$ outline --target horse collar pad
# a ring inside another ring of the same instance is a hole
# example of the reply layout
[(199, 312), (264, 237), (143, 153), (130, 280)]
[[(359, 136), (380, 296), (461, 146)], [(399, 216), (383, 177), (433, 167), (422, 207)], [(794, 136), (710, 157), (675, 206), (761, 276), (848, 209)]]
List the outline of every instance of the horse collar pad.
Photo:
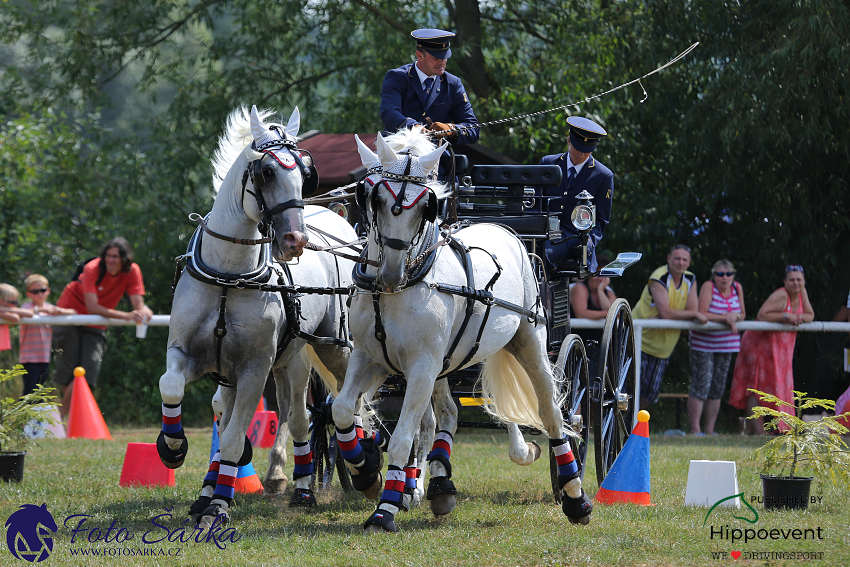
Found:
[[(404, 196), (402, 202), (403, 209), (409, 209), (415, 205), (428, 191), (428, 187), (417, 183), (407, 182)], [(397, 182), (389, 181), (385, 178), (380, 182), (386, 186), (393, 198), (397, 198), (399, 192), (403, 186), (403, 182)]]

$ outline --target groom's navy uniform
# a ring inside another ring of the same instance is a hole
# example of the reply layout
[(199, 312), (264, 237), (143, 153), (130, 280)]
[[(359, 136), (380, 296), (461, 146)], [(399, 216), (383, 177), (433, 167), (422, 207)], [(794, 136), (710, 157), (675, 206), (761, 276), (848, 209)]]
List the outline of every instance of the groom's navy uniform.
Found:
[[(415, 67), (415, 62), (387, 71), (382, 84), (380, 114), (386, 133), (393, 133), (404, 127), (408, 128), (417, 124), (428, 126), (428, 118), (433, 123), (452, 125), (458, 130), (457, 139), (450, 138), (453, 144), (473, 144), (479, 139), (479, 124), (460, 79), (456, 76), (446, 72), (423, 80)], [(436, 58), (445, 60), (451, 57), (450, 40), (456, 34), (442, 30), (420, 29), (410, 33), (417, 43), (417, 51), (426, 52)]]
[[(571, 258), (578, 259), (579, 234), (571, 222), (571, 214), (578, 202), (577, 195), (585, 190), (594, 197), (590, 203), (596, 206), (596, 223), (589, 234), (588, 242), (589, 254), (589, 267), (591, 271), (597, 270), (596, 248), (610, 219), (613, 194), (613, 172), (591, 155), (577, 167), (569, 160), (569, 151), (562, 154), (548, 155), (542, 158), (540, 165), (557, 165), (561, 168), (563, 175), (561, 184), (555, 187), (539, 187), (535, 189), (538, 195), (557, 197), (549, 200), (549, 211), (558, 214), (560, 218), (561, 240), (545, 242), (545, 254), (548, 260), (555, 265)], [(580, 152), (588, 153), (594, 150), (600, 138), (608, 133), (602, 127), (587, 119), (579, 117), (568, 117), (567, 122), (570, 127), (570, 144)]]

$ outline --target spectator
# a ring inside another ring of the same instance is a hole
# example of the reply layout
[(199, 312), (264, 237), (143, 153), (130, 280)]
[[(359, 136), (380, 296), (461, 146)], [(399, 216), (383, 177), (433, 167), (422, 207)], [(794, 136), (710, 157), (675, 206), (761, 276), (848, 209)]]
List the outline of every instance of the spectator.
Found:
[[(690, 361), (692, 374), (688, 402), (690, 433), (695, 435), (716, 434), (714, 429), (733, 353), (740, 350), (740, 339), (735, 323), (745, 319), (744, 297), (741, 285), (735, 279), (735, 269), (730, 261), (723, 259), (713, 265), (711, 279), (702, 285), (698, 297), (699, 311), (705, 315), (709, 321), (724, 323), (730, 327), (731, 331), (690, 331)], [(700, 429), (700, 419), (705, 412), (705, 432)]]
[[(0, 286), (0, 351), (7, 350), (11, 350), (11, 336), (8, 322), (16, 323), (23, 317), (33, 317), (33, 312), (18, 307), (19, 293), (16, 288), (8, 284), (2, 283)], [(8, 324), (1, 324), (5, 321)]]
[[(840, 396), (836, 402), (835, 411), (835, 416), (850, 411), (850, 386), (846, 391)], [(848, 292), (845, 305), (840, 308), (832, 320), (835, 322), (850, 322), (850, 292)], [(850, 341), (848, 341), (847, 348), (844, 349), (843, 358), (843, 366), (845, 373), (850, 372)], [(850, 422), (845, 422), (844, 425), (850, 428)]]
[[(617, 297), (610, 285), (610, 278), (591, 276), (585, 280), (581, 280), (570, 286), (571, 317), (597, 320), (606, 318), (608, 310)], [(577, 331), (584, 341), (589, 363), (590, 376), (594, 376), (596, 371), (599, 348), (602, 338), (602, 329), (581, 329)], [(600, 251), (598, 258), (600, 267), (610, 263), (610, 257)]]
[[(23, 395), (31, 393), (37, 384), (45, 382), (50, 360), (53, 329), (50, 325), (22, 325), (20, 329), (19, 342), (20, 342), (19, 361), (25, 369)], [(54, 306), (46, 301), (50, 291), (49, 284), (47, 278), (38, 274), (32, 274), (24, 280), (27, 295), (29, 299), (21, 308), (34, 312), (34, 317), (60, 315), (71, 315), (77, 312), (73, 309), (66, 309)]]
[[(141, 323), (150, 319), (152, 312), (144, 303), (145, 292), (140, 267), (133, 262), (133, 253), (127, 241), (120, 236), (111, 240), (104, 245), (98, 258), (88, 262), (77, 280), (71, 282), (66, 286), (57, 302), (58, 307), (76, 310), (79, 314), (92, 314)], [(85, 377), (90, 387), (96, 386), (100, 365), (106, 349), (105, 327), (93, 326), (65, 326), (54, 329), (53, 346), (56, 350), (56, 372), (55, 381), (62, 386), (62, 402), (59, 412), (64, 419), (68, 412), (73, 388), (73, 369), (81, 365), (86, 371)], [(129, 296), (133, 310), (129, 312), (114, 309), (126, 292)]]
[[(774, 395), (793, 407), (793, 355), (797, 332), (779, 331), (757, 331), (751, 330), (744, 333), (734, 371), (729, 402), (733, 407), (746, 410), (748, 416), (752, 414), (752, 409), (759, 403), (756, 395), (747, 390), (754, 389)], [(757, 317), (758, 321), (783, 323), (795, 326), (814, 320), (814, 313), (806, 291), (803, 267), (799, 265), (788, 265), (786, 269), (784, 286), (773, 292), (760, 308)], [(763, 419), (748, 420), (749, 427), (755, 434), (764, 435)], [(783, 422), (779, 428), (784, 431), (787, 427)]]
[[(691, 261), (690, 248), (682, 244), (678, 244), (672, 247), (667, 257), (667, 265), (658, 268), (651, 275), (634, 310), (634, 319), (657, 319), (694, 320), (701, 323), (707, 323), (707, 316), (699, 311), (695, 275), (687, 270)], [(663, 374), (680, 335), (680, 331), (673, 329), (645, 329), (642, 336), (641, 385), (641, 407), (656, 403), (658, 399)]]

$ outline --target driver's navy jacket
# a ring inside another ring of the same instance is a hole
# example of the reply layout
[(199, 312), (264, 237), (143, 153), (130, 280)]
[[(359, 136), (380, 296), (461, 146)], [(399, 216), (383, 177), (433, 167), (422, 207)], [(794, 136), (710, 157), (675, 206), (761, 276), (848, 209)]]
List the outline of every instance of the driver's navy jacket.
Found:
[(549, 199), (549, 211), (559, 215), (562, 237), (567, 240), (553, 244), (551, 257), (547, 246), (547, 254), (552, 262), (556, 262), (568, 257), (567, 250), (579, 246), (578, 232), (571, 223), (572, 211), (578, 203), (577, 195), (585, 190), (593, 196), (591, 204), (596, 205), (596, 224), (589, 234), (588, 247), (592, 253), (590, 267), (593, 272), (596, 268), (595, 250), (598, 243), (603, 237), (605, 229), (610, 219), (613, 196), (613, 172), (591, 155), (584, 164), (576, 178), (567, 187), (568, 177), (568, 157), (565, 153), (544, 156), (539, 165), (557, 165), (561, 168), (563, 176), (561, 184), (553, 187), (535, 187), (535, 194), (557, 198)]
[(473, 144), (479, 139), (479, 126), (464, 88), (458, 77), (446, 72), (439, 76), (430, 97), (423, 88), (413, 63), (386, 72), (381, 91), (380, 115), (387, 133), (393, 133), (403, 127), (409, 127), (415, 124), (427, 125), (426, 116), (433, 122), (454, 123), (460, 130), (456, 144)]

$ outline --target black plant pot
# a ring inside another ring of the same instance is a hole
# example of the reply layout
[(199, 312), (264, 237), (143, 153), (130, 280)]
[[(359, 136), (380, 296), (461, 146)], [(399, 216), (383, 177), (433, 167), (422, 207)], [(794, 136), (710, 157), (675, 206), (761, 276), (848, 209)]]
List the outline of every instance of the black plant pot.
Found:
[(811, 481), (814, 477), (781, 477), (761, 474), (763, 490), (764, 504), (765, 509), (779, 509), (783, 508), (794, 509), (806, 509), (809, 501)]
[(21, 482), (23, 478), (24, 464), (24, 458), (27, 452), (6, 452), (0, 454), (0, 480), (8, 482), (9, 481)]

